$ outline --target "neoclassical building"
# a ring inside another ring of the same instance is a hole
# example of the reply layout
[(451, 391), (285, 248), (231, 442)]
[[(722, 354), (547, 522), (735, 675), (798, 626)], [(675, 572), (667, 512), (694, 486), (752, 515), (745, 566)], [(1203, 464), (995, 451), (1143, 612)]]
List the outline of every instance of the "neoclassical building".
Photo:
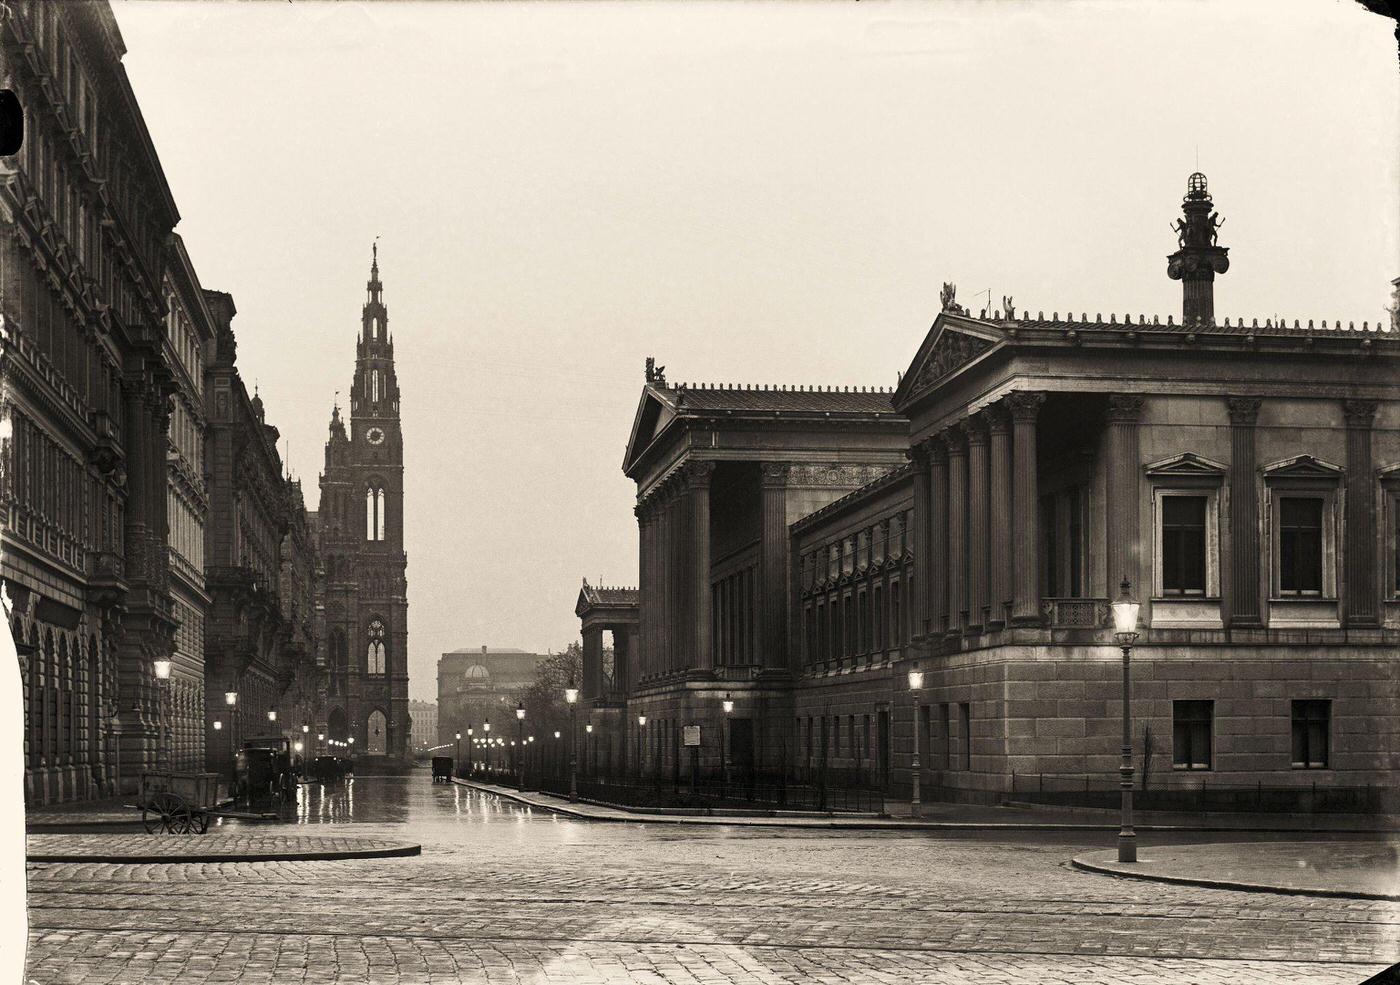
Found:
[[(1400, 339), (1389, 324), (1216, 316), (1213, 281), (1230, 268), (1204, 175), (1191, 175), (1167, 272), (1184, 286), (1181, 316), (1040, 313), (964, 310), (946, 286), (943, 306), (893, 393), (669, 385), (650, 367), (623, 470), (638, 484), (640, 633), (627, 673), (627, 729), (644, 713), (643, 769), (680, 770), (679, 729), (700, 724), (703, 765), (718, 765), (725, 696), (735, 703), (726, 727), (735, 768), (756, 773), (842, 770), (906, 791), (916, 741), (925, 789), (953, 799), (997, 800), (1022, 776), (1083, 781), (1114, 776), (1120, 749), (1120, 659), (1107, 617), (1124, 581), (1143, 607), (1133, 661), (1134, 740), (1139, 767), (1158, 788), (1198, 784), (1357, 788), (1390, 782), (1400, 761), (1400, 693), (1390, 656), (1400, 639)], [(906, 673), (917, 666), (926, 676), (921, 692), (910, 693)]]

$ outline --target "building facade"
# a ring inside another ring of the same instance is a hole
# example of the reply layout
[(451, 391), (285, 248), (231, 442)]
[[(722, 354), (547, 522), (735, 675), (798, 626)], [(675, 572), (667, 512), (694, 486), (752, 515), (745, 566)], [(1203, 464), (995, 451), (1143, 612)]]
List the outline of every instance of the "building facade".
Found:
[[(1183, 283), (1182, 318), (1071, 315), (965, 311), (946, 284), (943, 307), (893, 394), (852, 407), (856, 394), (668, 385), (651, 368), (623, 470), (639, 484), (640, 642), (628, 668), (625, 727), (635, 732), (643, 773), (680, 770), (679, 729), (700, 724), (702, 769), (714, 770), (725, 742), (739, 772), (813, 772), (907, 792), (916, 748), (925, 791), (953, 799), (993, 801), (1026, 788), (1115, 781), (1121, 746), (1120, 663), (1108, 611), (1124, 585), (1141, 602), (1140, 637), (1132, 652), (1135, 760), (1141, 785), (1360, 789), (1388, 783), (1400, 762), (1400, 691), (1387, 656), (1400, 640), (1400, 389), (1400, 341), (1387, 325), (1216, 318), (1213, 281), (1230, 268), (1204, 175), (1191, 176), (1167, 275)], [(910, 669), (925, 674), (919, 693), (907, 686)], [(841, 476), (812, 490), (812, 477)]]
[(104, 796), (131, 790), (140, 772), (156, 762), (163, 701), (152, 667), (174, 652), (176, 627), (166, 537), (169, 394), (178, 386), (163, 340), (166, 311), (162, 277), (165, 243), (179, 216), (121, 63), (123, 42), (108, 6), (13, 3), (0, 24), (0, 84), (15, 91), (25, 109), (26, 139), (20, 153), (0, 165), (0, 296), (4, 316), (3, 567), (9, 621), (20, 655), (25, 701), (25, 795), (30, 804)]
[(337, 407), (333, 410), (321, 479), (320, 539), (325, 569), (325, 612), (329, 672), (327, 727), (330, 737), (343, 741), (354, 737), (357, 757), (404, 759), (409, 753), (407, 590), (403, 527), (403, 438), (400, 420), (400, 393), (394, 363), (394, 352), (375, 249), (357, 343), (348, 432)]
[(163, 282), (167, 312), (164, 349), (175, 380), (169, 419), (167, 470), (167, 532), (173, 613), (178, 623), (170, 677), (166, 684), (164, 727), (168, 767), (180, 770), (202, 770), (207, 732), (205, 725), (205, 626), (210, 600), (205, 589), (205, 527), (210, 505), (205, 478), (204, 360), (214, 340), (214, 320), (181, 237), (173, 235)]
[(438, 708), (435, 702), (411, 700), (409, 704), (409, 711), (411, 718), (411, 741), (412, 751), (415, 755), (427, 753), (429, 749), (438, 745)]

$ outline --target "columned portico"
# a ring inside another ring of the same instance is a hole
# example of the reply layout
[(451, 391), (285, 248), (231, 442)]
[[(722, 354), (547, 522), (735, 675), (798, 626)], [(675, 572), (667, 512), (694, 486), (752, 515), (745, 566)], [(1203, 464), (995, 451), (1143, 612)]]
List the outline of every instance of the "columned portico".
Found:
[(948, 633), (959, 634), (968, 627), (969, 587), (967, 556), (968, 511), (967, 500), (967, 470), (968, 455), (965, 426), (959, 425), (944, 432), (948, 461), (948, 546), (946, 567), (949, 589)]

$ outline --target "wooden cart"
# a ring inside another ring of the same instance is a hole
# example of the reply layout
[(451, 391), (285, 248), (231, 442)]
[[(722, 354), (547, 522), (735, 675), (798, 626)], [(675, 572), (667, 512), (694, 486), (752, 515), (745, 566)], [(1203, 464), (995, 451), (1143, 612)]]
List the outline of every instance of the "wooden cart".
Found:
[(160, 832), (186, 834), (190, 833), (201, 834), (207, 830), (210, 815), (218, 809), (218, 773), (170, 771), (146, 771), (142, 776), (139, 806), (142, 813), (143, 826), (148, 833)]
[(212, 817), (233, 818), (250, 821), (274, 821), (280, 819), (276, 813), (231, 811), (221, 807), (226, 801), (220, 797), (219, 773), (168, 771), (149, 771), (142, 774), (139, 804), (126, 806), (141, 810), (143, 826), (148, 833), (205, 834)]

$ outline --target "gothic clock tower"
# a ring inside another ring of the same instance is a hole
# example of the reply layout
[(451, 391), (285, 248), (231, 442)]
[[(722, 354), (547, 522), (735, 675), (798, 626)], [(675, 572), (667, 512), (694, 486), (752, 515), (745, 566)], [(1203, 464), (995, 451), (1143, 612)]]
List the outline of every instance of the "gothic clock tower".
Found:
[(328, 693), (326, 726), (328, 737), (343, 741), (354, 738), (353, 757), (362, 762), (378, 757), (407, 758), (409, 746), (407, 643), (406, 557), (403, 545), (403, 481), (400, 394), (394, 364), (394, 351), (380, 279), (375, 246), (357, 345), (348, 434), (338, 405), (333, 409), (321, 487), (320, 530), (324, 564)]

